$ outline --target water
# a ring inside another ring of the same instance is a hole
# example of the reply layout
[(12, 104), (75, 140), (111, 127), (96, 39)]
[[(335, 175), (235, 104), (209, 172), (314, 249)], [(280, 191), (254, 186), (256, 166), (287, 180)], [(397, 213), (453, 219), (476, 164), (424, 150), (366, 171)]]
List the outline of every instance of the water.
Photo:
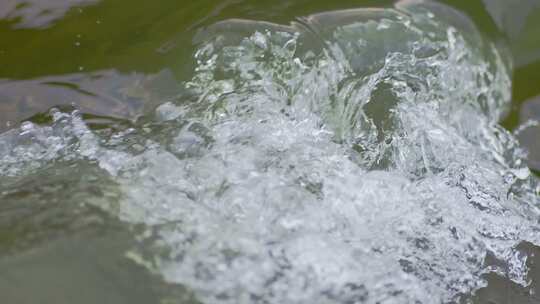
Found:
[[(292, 21), (270, 16), (281, 23), (260, 22), (257, 14), (266, 14), (264, 1), (257, 10), (244, 3), (232, 1), (213, 6), (202, 27), (192, 22), (194, 50), (179, 51), (195, 55), (180, 58), (185, 82), (177, 81), (169, 68), (151, 76), (112, 71), (83, 72), (18, 82), (21, 89), (6, 81), (11, 96), (30, 87), (46, 98), (72, 88), (68, 100), (84, 95), (78, 111), (68, 107), (53, 108), (0, 135), (1, 255), (4, 274), (0, 287), (12, 302), (31, 303), (36, 298), (24, 289), (51, 303), (191, 303), (445, 303), (461, 301), (508, 303), (536, 301), (538, 225), (538, 181), (525, 164), (525, 154), (512, 134), (497, 124), (511, 109), (512, 50), (483, 36), (466, 16), (444, 5), (401, 2), (395, 8), (342, 10), (309, 15)], [(242, 4), (252, 18), (222, 21), (227, 7)], [(182, 34), (165, 44), (173, 49), (189, 34)], [(29, 67), (16, 67), (20, 72), (32, 75)], [(35, 277), (52, 281), (41, 287)], [(15, 287), (15, 281), (28, 287)]]

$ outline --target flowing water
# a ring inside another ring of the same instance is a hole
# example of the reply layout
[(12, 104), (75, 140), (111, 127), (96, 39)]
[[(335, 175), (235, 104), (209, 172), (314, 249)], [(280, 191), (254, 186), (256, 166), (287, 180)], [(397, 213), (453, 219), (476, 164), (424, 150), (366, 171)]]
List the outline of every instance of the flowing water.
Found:
[[(540, 224), (540, 185), (528, 165), (533, 164), (513, 133), (498, 124), (516, 127), (516, 106), (538, 92), (528, 88), (516, 94), (524, 84), (517, 77), (534, 78), (538, 49), (522, 36), (524, 26), (504, 16), (504, 2), (486, 0), (479, 9), (454, 0), (452, 6), (425, 1), (327, 3), (320, 1), (233, 1), (163, 2), (160, 7), (105, 1), (73, 1), (71, 9), (54, 1), (23, 5), (12, 2), (0, 5), (5, 22), (1, 31), (10, 43), (0, 47), (2, 61), (0, 159), (0, 295), (9, 303), (538, 303)], [(534, 143), (534, 115), (519, 131)], [(24, 48), (15, 47), (16, 39), (28, 39)], [(534, 0), (519, 12), (535, 10)], [(477, 12), (473, 21), (464, 13)]]

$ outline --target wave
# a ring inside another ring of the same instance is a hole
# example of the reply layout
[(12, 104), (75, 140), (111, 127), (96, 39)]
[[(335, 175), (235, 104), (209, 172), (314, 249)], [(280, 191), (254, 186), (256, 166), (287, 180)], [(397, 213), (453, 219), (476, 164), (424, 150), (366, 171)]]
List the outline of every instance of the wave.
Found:
[[(6, 189), (13, 181), (65, 162), (89, 164), (107, 174), (101, 185), (102, 196), (79, 194), (79, 202), (98, 206), (127, 223), (144, 225), (140, 247), (128, 255), (164, 278), (167, 282), (184, 285), (203, 303), (431, 303), (452, 301), (485, 285), (483, 275), (490, 272), (502, 273), (517, 283), (527, 286), (527, 255), (518, 249), (523, 242), (539, 244), (539, 185), (523, 162), (523, 153), (514, 137), (497, 124), (510, 105), (512, 64), (503, 48), (486, 41), (467, 18), (444, 5), (404, 0), (391, 9), (361, 9), (316, 14), (285, 25), (245, 20), (226, 20), (200, 31), (194, 39), (199, 46), (194, 57), (197, 67), (178, 98), (165, 102), (153, 114), (140, 120), (132, 128), (110, 132), (89, 129), (79, 113), (51, 112), (51, 124), (41, 126), (29, 122), (0, 136), (0, 180)], [(94, 169), (80, 174), (96, 174)]]

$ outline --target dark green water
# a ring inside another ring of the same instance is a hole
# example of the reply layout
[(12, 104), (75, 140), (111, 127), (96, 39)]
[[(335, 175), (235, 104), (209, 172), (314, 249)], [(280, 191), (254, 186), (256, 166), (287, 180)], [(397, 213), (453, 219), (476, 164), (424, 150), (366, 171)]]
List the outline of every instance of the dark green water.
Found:
[[(126, 124), (149, 111), (166, 98), (175, 94), (179, 82), (188, 79), (192, 67), (193, 37), (198, 30), (217, 21), (232, 18), (241, 18), (286, 23), (298, 17), (318, 12), (349, 8), (392, 5), (393, 1), (247, 0), (169, 0), (151, 1), (133, 0), (55, 1), (51, 0), (15, 1), (0, 2), (0, 131), (6, 130), (27, 119), (39, 120), (39, 114), (54, 106), (76, 106), (82, 109), (91, 124), (97, 128), (117, 124)], [(191, 303), (190, 296), (181, 287), (168, 285), (125, 256), (125, 252), (137, 244), (128, 228), (106, 214), (88, 207), (66, 206), (65, 201), (77, 201), (77, 196), (55, 197), (55, 204), (44, 206), (20, 206), (21, 196), (35, 202), (34, 193), (58, 195), (58, 187), (92, 187), (92, 181), (74, 179), (69, 183), (49, 172), (39, 178), (50, 181), (24, 193), (17, 192), (12, 201), (0, 202), (0, 303), (26, 304), (109, 303)], [(518, 125), (520, 105), (526, 100), (540, 94), (540, 1), (515, 1), (511, 8), (504, 4), (511, 1), (448, 1), (449, 4), (468, 14), (485, 34), (498, 43), (506, 45), (514, 58), (513, 109), (503, 124), (511, 130)], [(538, 303), (539, 299), (529, 295), (529, 291), (492, 274), (489, 278), (490, 285), (478, 292), (474, 299), (475, 303)], [(531, 260), (532, 280), (540, 280), (539, 269)], [(531, 245), (524, 250), (539, 251)], [(20, 183), (35, 184), (27, 179)]]

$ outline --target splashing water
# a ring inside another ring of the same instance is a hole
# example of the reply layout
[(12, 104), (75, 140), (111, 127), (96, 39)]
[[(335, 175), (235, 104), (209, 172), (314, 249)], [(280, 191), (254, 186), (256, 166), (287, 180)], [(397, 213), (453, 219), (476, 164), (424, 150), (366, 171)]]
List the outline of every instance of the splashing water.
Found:
[[(446, 303), (485, 285), (481, 275), (495, 271), (522, 285), (528, 285), (526, 256), (516, 248), (522, 241), (540, 245), (538, 181), (529, 173), (515, 139), (497, 124), (510, 102), (510, 64), (499, 48), (484, 40), (468, 19), (449, 8), (436, 4), (409, 1), (399, 3), (395, 9), (350, 10), (312, 15), (288, 26), (232, 19), (207, 28), (195, 37), (200, 46), (196, 53), (197, 69), (178, 99), (159, 106), (153, 116), (142, 119), (134, 128), (112, 134), (90, 130), (77, 112), (66, 114), (53, 109), (51, 125), (41, 126), (29, 123), (0, 135), (0, 195), (5, 196), (16, 181), (61, 163), (89, 164), (103, 171), (99, 199), (94, 194), (78, 195), (78, 202), (98, 206), (128, 223), (145, 225), (148, 231), (140, 236), (141, 247), (128, 254), (171, 283), (185, 285), (203, 303)], [(487, 255), (503, 263), (486, 264)], [(80, 174), (97, 174), (95, 169)]]

